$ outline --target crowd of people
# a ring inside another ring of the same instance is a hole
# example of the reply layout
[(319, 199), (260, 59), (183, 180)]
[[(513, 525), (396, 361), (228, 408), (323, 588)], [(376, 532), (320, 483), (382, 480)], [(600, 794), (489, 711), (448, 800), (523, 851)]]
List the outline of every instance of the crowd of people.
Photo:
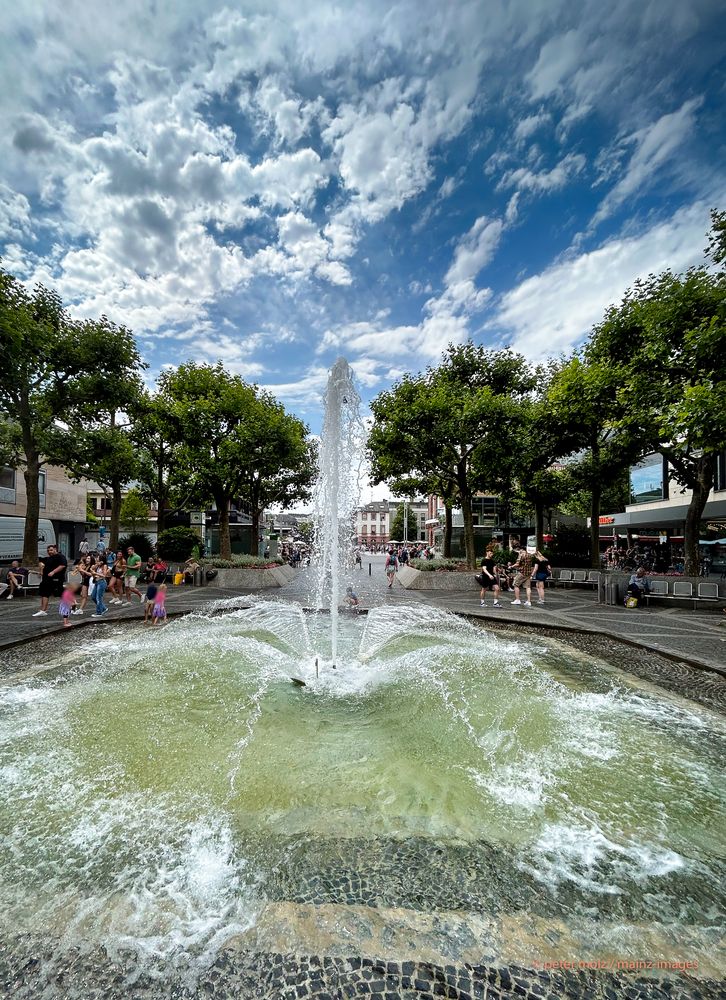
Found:
[[(128, 606), (135, 597), (144, 607), (146, 621), (156, 625), (166, 619), (166, 584), (168, 565), (161, 557), (151, 556), (145, 563), (132, 545), (124, 550), (107, 550), (101, 542), (92, 553), (85, 538), (79, 548), (78, 556), (70, 568), (66, 556), (54, 545), (49, 545), (39, 562), (40, 581), (38, 587), (40, 606), (32, 616), (36, 618), (48, 617), (51, 598), (59, 598), (58, 611), (66, 628), (71, 626), (71, 617), (84, 615), (90, 601), (94, 609), (91, 617), (97, 619), (105, 617), (113, 606)], [(19, 560), (14, 560), (7, 574), (7, 592), (3, 595), (7, 601), (14, 599), (19, 589), (27, 585), (29, 570), (21, 565)], [(143, 594), (137, 583), (146, 585)], [(191, 559), (184, 568), (188, 572)]]
[[(502, 608), (499, 598), (503, 590), (511, 591), (515, 595), (510, 605), (532, 607), (532, 584), (536, 588), (538, 606), (545, 606), (545, 584), (552, 574), (551, 566), (547, 557), (537, 549), (532, 551), (520, 545), (518, 539), (511, 539), (510, 544), (516, 555), (516, 559), (504, 565), (496, 562), (494, 545), (488, 546), (480, 566), (480, 572), (475, 578), (480, 587), (480, 607), (487, 607), (486, 597), (490, 591), (493, 597), (493, 607)], [(524, 590), (525, 601), (520, 599)]]

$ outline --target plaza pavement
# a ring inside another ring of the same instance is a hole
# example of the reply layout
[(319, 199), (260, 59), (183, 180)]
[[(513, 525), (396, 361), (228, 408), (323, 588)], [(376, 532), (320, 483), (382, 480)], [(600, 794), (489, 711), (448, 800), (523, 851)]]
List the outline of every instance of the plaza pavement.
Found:
[[(502, 594), (502, 609), (479, 607), (479, 590), (475, 585), (464, 591), (407, 591), (397, 579), (392, 589), (387, 588), (383, 555), (365, 555), (361, 569), (354, 571), (355, 586), (365, 610), (383, 604), (424, 603), (485, 621), (490, 619), (520, 626), (536, 626), (607, 635), (645, 649), (650, 649), (677, 661), (717, 672), (726, 677), (726, 618), (719, 603), (694, 611), (685, 608), (657, 606), (633, 610), (598, 604), (595, 590), (548, 587), (545, 607), (511, 607), (511, 594)], [(233, 591), (210, 587), (173, 587), (168, 590), (167, 609), (170, 617), (200, 609), (211, 602), (241, 596), (278, 596), (310, 605), (311, 571), (300, 568), (291, 583), (278, 590), (252, 591)], [(62, 623), (54, 601), (47, 618), (32, 618), (39, 605), (38, 598), (26, 597), (10, 601), (0, 600), (0, 667), (2, 663), (2, 650), (62, 630)], [(143, 618), (142, 606), (136, 599), (130, 606), (114, 607), (102, 621), (91, 619), (94, 608), (89, 604), (84, 615), (71, 617), (74, 628), (103, 627), (107, 623)]]

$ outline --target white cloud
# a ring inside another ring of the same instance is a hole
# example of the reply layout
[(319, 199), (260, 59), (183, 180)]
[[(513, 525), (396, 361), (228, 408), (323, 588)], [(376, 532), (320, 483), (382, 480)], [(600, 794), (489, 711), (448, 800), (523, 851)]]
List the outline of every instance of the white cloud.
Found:
[(515, 349), (535, 360), (571, 349), (585, 337), (595, 323), (602, 319), (606, 307), (619, 301), (623, 294), (637, 279), (669, 268), (679, 271), (703, 260), (704, 235), (708, 227), (708, 207), (701, 202), (676, 213), (671, 221), (657, 224), (637, 236), (611, 239), (596, 249), (551, 266), (539, 274), (527, 279), (502, 297), (489, 327), (505, 331)]
[(620, 142), (620, 147), (634, 144), (635, 148), (622, 177), (609, 192), (599, 207), (592, 221), (593, 226), (606, 218), (629, 197), (643, 192), (653, 185), (659, 172), (672, 158), (674, 153), (685, 141), (694, 129), (696, 113), (703, 102), (701, 97), (686, 101), (677, 111), (662, 116), (653, 124), (638, 131)]
[(515, 188), (519, 191), (527, 191), (535, 193), (546, 193), (563, 188), (566, 184), (584, 168), (586, 161), (584, 155), (569, 153), (550, 170), (536, 171), (525, 168), (507, 171), (497, 185), (497, 189)]
[(515, 138), (518, 142), (522, 142), (531, 137), (539, 129), (551, 121), (551, 113), (541, 110), (533, 115), (524, 117), (518, 121), (515, 127), (514, 134)]

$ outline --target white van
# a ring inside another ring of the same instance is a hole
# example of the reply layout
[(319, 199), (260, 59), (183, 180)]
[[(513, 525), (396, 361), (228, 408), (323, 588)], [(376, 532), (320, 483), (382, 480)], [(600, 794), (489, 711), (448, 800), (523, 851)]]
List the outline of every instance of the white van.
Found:
[[(9, 516), (0, 516), (0, 564), (8, 565), (15, 559), (22, 560), (25, 525), (25, 518)], [(42, 556), (46, 555), (47, 546), (56, 544), (56, 536), (52, 521), (40, 518), (38, 526), (38, 555)]]

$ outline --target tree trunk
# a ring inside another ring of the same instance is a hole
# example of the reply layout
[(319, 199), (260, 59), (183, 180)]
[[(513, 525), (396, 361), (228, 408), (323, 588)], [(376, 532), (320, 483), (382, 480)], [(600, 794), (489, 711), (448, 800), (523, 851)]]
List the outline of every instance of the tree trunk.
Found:
[(600, 569), (599, 535), (600, 527), (599, 523), (601, 503), (602, 486), (600, 476), (600, 443), (596, 440), (592, 440), (591, 447), (593, 470), (593, 476), (591, 486), (591, 519), (590, 542), (590, 564), (593, 569)]
[(593, 481), (591, 495), (591, 520), (590, 545), (591, 567), (595, 569), (600, 569), (599, 535), (600, 527), (599, 523), (601, 500), (601, 484), (599, 478)]
[(259, 548), (259, 538), (260, 514), (261, 512), (257, 506), (253, 505), (251, 513), (251, 537), (252, 555), (257, 555)]
[(685, 560), (684, 573), (688, 576), (699, 576), (699, 549), (700, 525), (703, 514), (713, 483), (713, 455), (706, 455), (699, 460), (697, 468), (697, 477), (692, 486), (692, 495), (686, 516), (685, 527), (684, 546)]
[(537, 547), (541, 550), (543, 545), (544, 525), (544, 503), (540, 500), (535, 500), (535, 513), (536, 541)]
[(444, 501), (445, 511), (445, 521), (443, 541), (443, 558), (451, 558), (451, 547), (453, 528), (453, 520), (452, 503), (449, 499)]
[(231, 559), (231, 544), (229, 514), (229, 499), (225, 497), (223, 498), (217, 498), (216, 501), (219, 513), (219, 528), (220, 558), (225, 559)]
[(156, 500), (157, 502), (157, 534), (165, 529), (165, 514), (168, 498), (168, 492), (164, 483), (163, 466), (164, 452), (161, 448), (158, 459)]
[[(37, 566), (39, 561), (39, 548), (38, 534), (40, 509), (39, 504), (39, 482), (40, 462), (38, 454), (31, 449), (26, 448), (24, 477), (26, 490), (26, 508), (23, 551), (23, 565), (29, 568)], [(47, 554), (43, 552), (40, 554), (43, 558)]]
[(465, 555), (468, 568), (476, 568), (476, 560), (472, 506), (470, 493), (468, 488), (465, 465), (465, 460), (461, 460), (457, 468), (458, 490), (464, 524)]
[(118, 544), (121, 506), (122, 504), (122, 491), (120, 482), (114, 482), (112, 485), (112, 502), (110, 522), (110, 533), (109, 546), (111, 550), (116, 550)]

